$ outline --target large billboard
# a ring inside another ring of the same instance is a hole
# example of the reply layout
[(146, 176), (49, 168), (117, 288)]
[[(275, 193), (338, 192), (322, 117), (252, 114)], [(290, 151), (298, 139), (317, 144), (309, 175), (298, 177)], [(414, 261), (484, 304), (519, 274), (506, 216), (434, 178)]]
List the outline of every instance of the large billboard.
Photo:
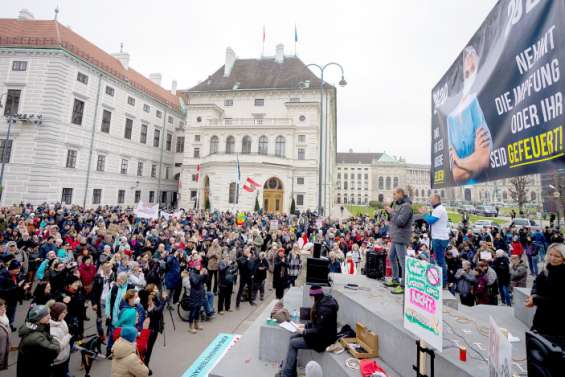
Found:
[(466, 185), (515, 176), (538, 173), (565, 166), (563, 129), (565, 118), (563, 111), (564, 80), (561, 76), (561, 65), (565, 60), (565, 0), (500, 0), (445, 75), (432, 91), (432, 114), (431, 183), (434, 188)]

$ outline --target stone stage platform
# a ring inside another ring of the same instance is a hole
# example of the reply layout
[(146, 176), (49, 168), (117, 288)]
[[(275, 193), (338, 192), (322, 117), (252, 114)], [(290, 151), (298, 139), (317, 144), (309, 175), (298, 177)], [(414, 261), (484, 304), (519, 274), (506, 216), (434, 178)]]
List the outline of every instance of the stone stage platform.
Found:
[[(347, 324), (353, 327), (357, 321), (364, 323), (379, 336), (379, 362), (391, 377), (402, 376), (416, 376), (411, 366), (416, 363), (416, 338), (402, 326), (402, 296), (394, 296), (380, 281), (372, 280), (360, 275), (355, 276), (332, 274), (333, 285), (325, 291), (333, 295), (339, 303), (338, 322), (339, 326)], [(488, 320), (489, 314), (500, 325), (521, 340), (513, 344), (513, 372), (520, 375), (526, 375), (525, 336), (526, 326), (514, 316), (513, 309), (508, 307), (480, 305), (475, 307), (457, 307), (457, 302), (450, 293), (444, 290), (444, 344), (442, 353), (436, 351), (435, 364), (435, 377), (451, 377), (488, 376)], [(242, 334), (242, 338), (225, 356), (211, 372), (210, 377), (263, 377), (274, 376), (286, 354), (290, 333), (279, 327), (266, 324), (273, 305), (273, 301), (258, 317), (246, 332)], [(350, 356), (346, 353), (338, 355), (308, 351), (300, 351), (298, 364), (303, 365), (310, 360), (317, 360), (322, 366), (326, 377), (336, 377), (359, 376), (359, 371), (353, 370), (345, 366), (345, 360)], [(285, 305), (291, 313), (295, 308), (311, 305), (306, 286), (289, 289), (285, 295)], [(459, 361), (459, 346), (465, 346), (467, 350), (467, 362)], [(349, 283), (359, 284), (359, 290), (350, 290), (344, 286)]]

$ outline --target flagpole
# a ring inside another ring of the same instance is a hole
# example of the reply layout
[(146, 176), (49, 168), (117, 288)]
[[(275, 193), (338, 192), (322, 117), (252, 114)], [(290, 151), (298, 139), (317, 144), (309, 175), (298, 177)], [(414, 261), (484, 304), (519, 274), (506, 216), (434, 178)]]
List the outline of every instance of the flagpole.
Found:
[(265, 29), (265, 24), (263, 27), (262, 45), (262, 50), (261, 57), (264, 57), (264, 50), (266, 34)]

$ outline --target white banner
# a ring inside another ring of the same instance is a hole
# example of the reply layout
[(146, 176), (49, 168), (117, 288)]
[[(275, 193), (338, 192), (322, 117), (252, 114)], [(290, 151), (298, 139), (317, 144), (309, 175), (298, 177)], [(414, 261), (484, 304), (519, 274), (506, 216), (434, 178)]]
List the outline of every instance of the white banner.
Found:
[(136, 217), (148, 219), (158, 219), (159, 215), (159, 209), (158, 204), (153, 205), (153, 206), (149, 204), (144, 204), (144, 203), (140, 201), (137, 206), (134, 213), (135, 213)]
[(512, 347), (508, 339), (508, 335), (500, 329), (492, 317), (489, 317), (490, 326), (489, 327), (489, 355), (488, 359), (489, 363), (489, 377), (512, 377)]

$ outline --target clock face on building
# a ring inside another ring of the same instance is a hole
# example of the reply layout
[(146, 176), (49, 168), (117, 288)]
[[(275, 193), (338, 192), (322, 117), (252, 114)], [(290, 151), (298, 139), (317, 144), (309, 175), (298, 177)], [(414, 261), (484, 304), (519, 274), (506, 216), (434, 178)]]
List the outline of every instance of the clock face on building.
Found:
[(267, 187), (270, 189), (279, 189), (279, 181), (277, 179), (271, 178), (267, 183)]

